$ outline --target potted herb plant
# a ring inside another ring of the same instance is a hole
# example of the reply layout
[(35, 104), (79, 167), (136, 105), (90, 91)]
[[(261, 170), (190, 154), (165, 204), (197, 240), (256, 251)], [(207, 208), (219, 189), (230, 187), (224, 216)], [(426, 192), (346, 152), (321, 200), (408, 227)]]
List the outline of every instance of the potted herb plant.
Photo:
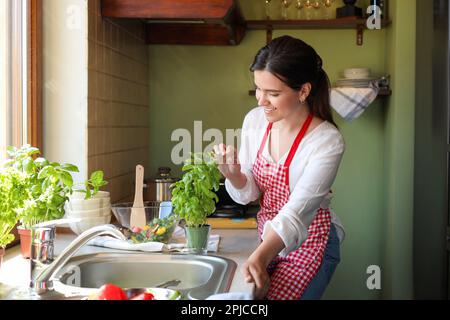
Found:
[(74, 165), (70, 164), (60, 164), (56, 162), (50, 162), (46, 159), (42, 157), (36, 157), (40, 152), (38, 148), (33, 147), (29, 145), (25, 145), (20, 148), (8, 147), (7, 150), (10, 159), (4, 163), (3, 168), (5, 174), (15, 178), (10, 187), (12, 188), (11, 195), (15, 200), (6, 208), (2, 214), (16, 214), (21, 224), (18, 228), (19, 235), (21, 239), (22, 256), (29, 257), (30, 249), (30, 228), (35, 224), (45, 221), (61, 218), (64, 214), (64, 204), (72, 192), (73, 183), (72, 172), (78, 172), (78, 168)]
[(92, 173), (89, 179), (85, 180), (83, 187), (85, 188), (74, 187), (73, 192), (69, 197), (69, 203), (70, 209), (75, 210), (88, 210), (102, 207), (108, 205), (110, 206), (110, 196), (109, 192), (105, 191), (100, 191), (100, 188), (106, 185), (108, 182), (104, 180), (104, 175), (103, 171), (99, 170)]
[(14, 235), (12, 234), (12, 230), (18, 222), (18, 216), (15, 208), (22, 206), (23, 202), (26, 198), (26, 185), (24, 184), (19, 172), (10, 168), (0, 169), (0, 268), (5, 251), (5, 247), (14, 240)]
[(91, 175), (89, 179), (84, 182), (85, 189), (81, 189), (73, 188), (73, 193), (69, 195), (69, 199), (64, 207), (65, 211), (65, 218), (83, 219), (81, 221), (69, 223), (69, 226), (72, 231), (78, 234), (96, 225), (110, 223), (111, 217), (111, 206), (110, 193), (107, 191), (100, 191), (101, 187), (108, 183), (102, 179), (104, 175), (102, 171), (94, 171)]
[[(25, 258), (29, 258), (31, 247), (30, 243), (31, 227), (40, 222), (62, 218), (65, 212), (64, 205), (73, 191), (74, 183), (72, 173), (78, 171), (77, 166), (67, 163), (62, 164), (55, 162), (51, 162), (42, 157), (36, 157), (40, 152), (38, 148), (29, 145), (25, 145), (20, 148), (8, 147), (7, 151), (10, 158), (4, 164), (2, 170), (4, 177), (0, 182), (0, 189), (9, 195), (9, 202), (5, 202), (0, 208), (2, 216), (15, 216), (20, 223), (18, 228), (22, 253)], [(93, 196), (90, 187), (94, 186), (94, 193), (100, 185), (104, 185), (103, 173), (94, 173), (86, 183), (85, 198)]]
[(172, 186), (172, 203), (175, 213), (186, 222), (186, 229), (187, 247), (196, 253), (206, 253), (209, 234), (211, 227), (207, 223), (207, 217), (215, 211), (216, 203), (218, 200), (217, 194), (212, 191), (218, 191), (220, 182), (221, 175), (212, 153), (193, 153), (190, 158), (186, 160), (182, 170), (184, 173), (182, 179), (176, 182)]

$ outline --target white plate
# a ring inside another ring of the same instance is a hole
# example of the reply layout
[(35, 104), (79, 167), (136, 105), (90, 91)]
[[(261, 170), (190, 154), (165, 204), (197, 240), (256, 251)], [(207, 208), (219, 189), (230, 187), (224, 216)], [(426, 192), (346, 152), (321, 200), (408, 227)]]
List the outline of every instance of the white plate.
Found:
[(350, 82), (357, 82), (366, 81), (370, 81), (378, 79), (377, 77), (369, 77), (365, 78), (343, 78), (337, 79), (337, 81)]

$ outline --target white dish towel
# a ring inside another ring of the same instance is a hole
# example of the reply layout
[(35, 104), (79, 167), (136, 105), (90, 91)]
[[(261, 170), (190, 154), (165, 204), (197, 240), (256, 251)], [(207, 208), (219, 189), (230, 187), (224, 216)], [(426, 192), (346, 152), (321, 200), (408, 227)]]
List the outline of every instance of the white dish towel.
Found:
[(253, 294), (248, 293), (236, 292), (228, 292), (230, 293), (225, 293), (215, 294), (210, 296), (205, 299), (207, 300), (254, 300), (254, 298)]
[(368, 88), (338, 87), (332, 88), (330, 96), (330, 104), (340, 115), (343, 118), (347, 121), (350, 122), (359, 117), (373, 101), (374, 101), (378, 94), (379, 89), (377, 85), (373, 85)]
[[(176, 242), (166, 244), (159, 242), (149, 242), (136, 244), (129, 240), (126, 241), (117, 239), (109, 236), (100, 236), (93, 239), (88, 242), (87, 245), (103, 247), (122, 250), (154, 252), (173, 251), (184, 252), (186, 251), (186, 242), (183, 229), (177, 226), (177, 229), (174, 231), (173, 238)], [(207, 248), (208, 252), (217, 252), (220, 240), (220, 236), (218, 235), (211, 234), (209, 238), (208, 246)]]

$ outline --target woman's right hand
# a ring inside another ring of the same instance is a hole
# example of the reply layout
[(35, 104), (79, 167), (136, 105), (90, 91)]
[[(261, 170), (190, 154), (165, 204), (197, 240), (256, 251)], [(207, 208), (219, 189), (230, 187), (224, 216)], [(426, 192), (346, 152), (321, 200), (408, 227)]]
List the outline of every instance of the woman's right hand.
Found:
[(214, 158), (218, 165), (219, 170), (225, 178), (229, 180), (233, 186), (237, 189), (241, 189), (245, 187), (247, 183), (247, 179), (246, 175), (241, 172), (241, 165), (240, 165), (236, 149), (232, 145), (227, 146), (222, 143), (218, 145), (214, 145), (213, 149), (214, 151)]
[(214, 145), (213, 149), (215, 154), (215, 159), (218, 165), (218, 168), (225, 178), (232, 180), (236, 177), (241, 175), (241, 166), (239, 163), (236, 149), (232, 145), (227, 146), (222, 143), (218, 145)]

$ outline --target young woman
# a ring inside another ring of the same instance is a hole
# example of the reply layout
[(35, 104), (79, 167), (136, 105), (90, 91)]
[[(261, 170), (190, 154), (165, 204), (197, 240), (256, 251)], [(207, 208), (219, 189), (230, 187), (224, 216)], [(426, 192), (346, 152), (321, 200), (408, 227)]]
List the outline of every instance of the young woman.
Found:
[(239, 157), (234, 147), (221, 144), (214, 147), (220, 170), (226, 179), (226, 190), (237, 203), (245, 204), (260, 198), (260, 210), (257, 215), (260, 244), (244, 265), (242, 270), (248, 282), (255, 282), (255, 298), (278, 299), (320, 299), (340, 259), (339, 247), (344, 237), (344, 230), (339, 220), (329, 207), (332, 196), (331, 190), (345, 147), (344, 141), (333, 120), (329, 102), (329, 80), (322, 66), (322, 60), (313, 48), (301, 40), (286, 36), (275, 39), (258, 52), (250, 69), (254, 74), (258, 106), (249, 112), (244, 119)]

